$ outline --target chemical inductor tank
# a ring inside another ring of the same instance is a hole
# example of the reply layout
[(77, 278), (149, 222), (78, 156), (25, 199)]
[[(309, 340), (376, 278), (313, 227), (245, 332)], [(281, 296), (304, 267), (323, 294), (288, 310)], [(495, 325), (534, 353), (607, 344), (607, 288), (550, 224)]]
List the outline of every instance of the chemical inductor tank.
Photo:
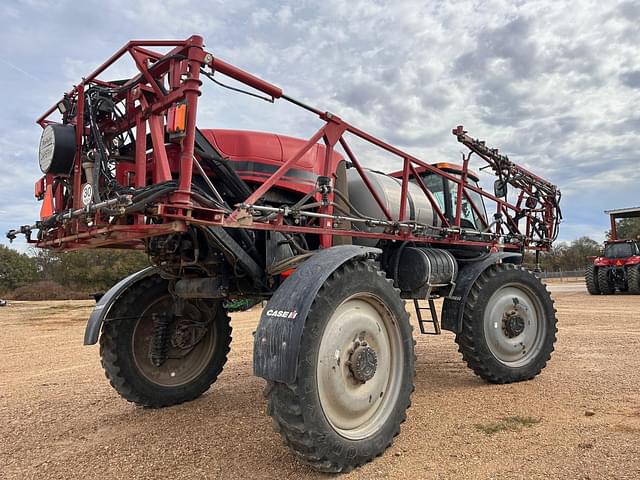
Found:
[[(355, 168), (347, 169), (347, 179), (349, 200), (358, 213), (373, 218), (382, 220), (387, 218)], [(402, 180), (371, 170), (365, 170), (368, 179), (394, 221), (399, 219), (402, 184)], [(409, 182), (407, 196), (404, 219), (431, 226), (440, 226), (439, 218), (435, 215), (429, 200), (420, 187), (413, 182)], [(384, 231), (384, 227), (371, 227), (361, 224), (354, 224), (353, 228), (362, 231), (380, 233)], [(379, 240), (368, 238), (359, 238), (353, 237), (353, 243), (358, 245), (375, 246)]]

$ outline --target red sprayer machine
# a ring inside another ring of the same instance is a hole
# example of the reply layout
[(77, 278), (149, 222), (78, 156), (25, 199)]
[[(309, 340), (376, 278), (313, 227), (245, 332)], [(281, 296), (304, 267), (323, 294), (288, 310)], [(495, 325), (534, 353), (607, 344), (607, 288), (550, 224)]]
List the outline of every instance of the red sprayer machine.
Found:
[[(153, 265), (119, 282), (100, 299), (88, 321), (84, 344), (100, 343), (101, 361), (113, 387), (127, 400), (149, 407), (162, 407), (194, 399), (209, 388), (221, 372), (231, 345), (229, 301), (245, 300), (245, 306), (267, 300), (255, 332), (253, 372), (267, 381), (267, 409), (282, 437), (299, 458), (321, 471), (346, 471), (381, 455), (398, 433), (413, 390), (415, 370), (414, 342), (405, 300), (412, 301), (421, 333), (452, 331), (466, 364), (481, 378), (497, 384), (533, 379), (545, 366), (555, 343), (556, 321), (552, 298), (538, 278), (521, 266), (524, 250), (547, 251), (558, 234), (560, 190), (456, 126), (452, 136), (470, 150), (458, 164), (425, 162), (337, 117), (290, 97), (280, 89), (206, 52), (199, 35), (180, 41), (131, 41), (65, 95), (37, 121), (43, 128), (38, 161), (45, 176), (36, 182), (36, 197), (42, 201), (41, 220), (8, 233), (11, 238), (21, 232), (37, 247), (61, 250), (109, 247), (145, 250)], [(220, 82), (225, 75), (252, 89), (251, 94), (290, 103), (318, 117), (323, 125), (307, 140), (277, 134), (203, 128), (196, 124), (202, 81)], [(396, 158), (397, 169), (386, 173), (368, 168), (348, 143), (353, 137)], [(484, 192), (469, 165), (474, 157), (495, 175), (494, 193)], [(139, 72), (130, 79), (108, 79), (110, 66), (129, 57)], [(442, 312), (437, 311), (434, 299), (443, 298)]]

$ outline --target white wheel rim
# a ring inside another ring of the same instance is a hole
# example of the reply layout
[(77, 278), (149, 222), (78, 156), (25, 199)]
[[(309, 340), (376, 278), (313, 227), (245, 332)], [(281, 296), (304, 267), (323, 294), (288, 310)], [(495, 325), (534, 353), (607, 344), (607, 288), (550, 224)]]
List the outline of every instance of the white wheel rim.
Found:
[[(349, 297), (338, 306), (327, 323), (319, 347), (316, 376), (320, 402), (325, 417), (337, 433), (348, 439), (356, 440), (369, 437), (380, 429), (392, 414), (398, 398), (402, 382), (403, 357), (403, 347), (397, 320), (381, 300), (373, 294), (365, 293)], [(355, 360), (353, 350), (360, 342), (365, 342), (363, 348), (367, 348), (375, 352), (376, 362), (375, 373), (363, 383), (354, 377), (353, 366), (349, 367), (349, 362)]]
[[(483, 316), (485, 340), (490, 351), (499, 362), (511, 367), (519, 367), (525, 365), (538, 355), (543, 345), (546, 331), (546, 324), (541, 302), (528, 288), (520, 284), (507, 284), (496, 290), (491, 296), (488, 302)], [(509, 322), (514, 318), (519, 327), (514, 328), (510, 327)]]

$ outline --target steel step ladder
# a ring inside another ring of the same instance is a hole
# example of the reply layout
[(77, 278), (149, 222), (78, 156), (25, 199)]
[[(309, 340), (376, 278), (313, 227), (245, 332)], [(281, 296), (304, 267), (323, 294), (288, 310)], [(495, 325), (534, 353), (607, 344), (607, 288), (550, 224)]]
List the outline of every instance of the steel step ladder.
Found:
[[(428, 307), (421, 307), (418, 299), (413, 299), (415, 310), (421, 334), (434, 335), (441, 335), (441, 329), (437, 314), (434, 301), (438, 296), (429, 295), (427, 299), (428, 303)], [(423, 318), (421, 311), (430, 311), (430, 318)], [(433, 331), (428, 331), (424, 326), (430, 322), (433, 326)]]

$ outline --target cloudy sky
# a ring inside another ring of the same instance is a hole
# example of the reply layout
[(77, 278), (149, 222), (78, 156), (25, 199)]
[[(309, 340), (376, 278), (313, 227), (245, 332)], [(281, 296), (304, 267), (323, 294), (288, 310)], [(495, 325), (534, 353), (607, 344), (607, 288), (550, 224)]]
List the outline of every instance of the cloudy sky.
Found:
[[(180, 0), (171, 2), (126, 0), (76, 1), (17, 0), (0, 4), (0, 86), (4, 94), (0, 114), (0, 231), (34, 221), (40, 209), (32, 194), (34, 181), (40, 176), (36, 158), (40, 131), (34, 120), (61, 95), (129, 39), (185, 38), (194, 33), (203, 35), (209, 51), (280, 86), (288, 94), (336, 114), (427, 161), (458, 160), (461, 149), (449, 130), (459, 124), (527, 167), (558, 184), (563, 192), (564, 221), (559, 239), (569, 241), (585, 234), (601, 242), (608, 224), (603, 209), (640, 205), (638, 156), (640, 149), (640, 1), (415, 1), (329, 0), (310, 2)], [(309, 137), (319, 124), (313, 116), (280, 102), (272, 105), (208, 85), (200, 102), (199, 126), (264, 130)], [(363, 163), (375, 168), (392, 168), (391, 160), (363, 150)], [(114, 77), (130, 73), (128, 65), (118, 65)], [(16, 241), (15, 248), (24, 249), (24, 244)]]

